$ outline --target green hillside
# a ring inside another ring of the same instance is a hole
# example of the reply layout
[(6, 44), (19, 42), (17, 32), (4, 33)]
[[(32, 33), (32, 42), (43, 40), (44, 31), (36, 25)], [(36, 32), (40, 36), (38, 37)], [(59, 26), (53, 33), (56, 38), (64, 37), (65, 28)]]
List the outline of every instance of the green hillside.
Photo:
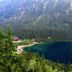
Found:
[(51, 60), (47, 60), (42, 57), (41, 58), (38, 54), (34, 54), (30, 52), (26, 53), (23, 52), (22, 54), (16, 54), (16, 48), (13, 44), (12, 39), (12, 34), (10, 30), (9, 28), (9, 30), (5, 32), (1, 29), (0, 30), (0, 72), (71, 72), (72, 70), (72, 65), (70, 64), (62, 64), (50, 61)]

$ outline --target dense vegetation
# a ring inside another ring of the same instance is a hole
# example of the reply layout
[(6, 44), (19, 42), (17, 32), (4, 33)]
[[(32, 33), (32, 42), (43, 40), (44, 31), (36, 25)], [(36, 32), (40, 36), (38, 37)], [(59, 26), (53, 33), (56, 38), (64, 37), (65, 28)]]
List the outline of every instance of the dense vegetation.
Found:
[(72, 65), (71, 64), (65, 65), (66, 64), (61, 64), (47, 60), (42, 57), (41, 57), (37, 54), (33, 54), (30, 52), (26, 53), (28, 54), (25, 53), (19, 54), (20, 55), (16, 54), (16, 48), (13, 44), (12, 39), (12, 34), (9, 29), (7, 32), (4, 32), (4, 31), (0, 29), (0, 72), (72, 72)]
[(25, 39), (48, 39), (46, 38), (51, 37), (55, 40), (72, 40), (72, 31), (61, 30), (55, 29), (43, 29), (45, 28), (41, 29), (25, 29), (22, 28), (14, 30), (14, 35), (16, 35), (20, 38)]
[(23, 39), (25, 40), (21, 40), (21, 42), (15, 42), (14, 45), (16, 46), (21, 45), (25, 45), (32, 44), (33, 43), (32, 39), (28, 40), (30, 39)]

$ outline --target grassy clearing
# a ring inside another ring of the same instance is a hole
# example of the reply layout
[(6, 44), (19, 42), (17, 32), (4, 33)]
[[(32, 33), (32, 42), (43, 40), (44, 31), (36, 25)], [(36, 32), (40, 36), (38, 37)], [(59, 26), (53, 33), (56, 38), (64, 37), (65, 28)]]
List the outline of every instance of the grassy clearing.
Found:
[(26, 40), (22, 40), (21, 42), (15, 42), (14, 44), (15, 46), (22, 45), (27, 45), (32, 43), (33, 41), (28, 39), (24, 39)]

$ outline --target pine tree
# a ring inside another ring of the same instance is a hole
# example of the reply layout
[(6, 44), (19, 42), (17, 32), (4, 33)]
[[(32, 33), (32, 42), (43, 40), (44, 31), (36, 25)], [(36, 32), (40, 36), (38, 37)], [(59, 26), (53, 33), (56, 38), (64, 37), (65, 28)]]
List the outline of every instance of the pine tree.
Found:
[(12, 34), (10, 30), (9, 30), (6, 32), (4, 32), (1, 28), (0, 31), (0, 72), (2, 71), (3, 72), (3, 71), (6, 72), (11, 72), (12, 70), (12, 65), (14, 65), (13, 62), (15, 62), (16, 59), (14, 55), (13, 57), (14, 47), (12, 41)]

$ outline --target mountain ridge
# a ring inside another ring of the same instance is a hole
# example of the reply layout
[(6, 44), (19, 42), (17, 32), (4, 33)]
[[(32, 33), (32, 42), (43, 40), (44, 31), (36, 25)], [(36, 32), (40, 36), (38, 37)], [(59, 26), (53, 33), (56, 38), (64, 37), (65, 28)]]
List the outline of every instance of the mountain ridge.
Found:
[(0, 2), (0, 9), (1, 7), (0, 14), (0, 25), (2, 26), (6, 26), (4, 25), (10, 24), (14, 27), (19, 27), (21, 26), (28, 29), (31, 28), (39, 28), (37, 27), (42, 28), (50, 28), (63, 29), (67, 29), (67, 30), (72, 28), (72, 19), (71, 21), (72, 17), (72, 0), (67, 0), (69, 1), (65, 0), (20, 0), (22, 1), (18, 0), (10, 0), (6, 2)]

